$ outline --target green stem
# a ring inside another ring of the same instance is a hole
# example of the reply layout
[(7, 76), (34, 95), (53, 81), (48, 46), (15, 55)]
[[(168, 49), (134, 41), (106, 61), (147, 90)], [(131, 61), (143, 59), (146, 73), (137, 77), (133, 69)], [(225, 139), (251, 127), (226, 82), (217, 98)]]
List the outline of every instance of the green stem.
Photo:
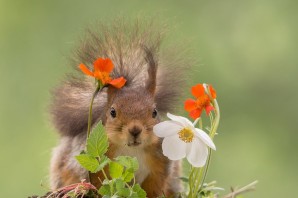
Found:
[(200, 192), (201, 191), (204, 184), (204, 182), (206, 178), (210, 163), (211, 159), (212, 150), (209, 148), (209, 154), (206, 166), (204, 167), (206, 167), (205, 170), (204, 174), (200, 187), (198, 191), (199, 194)]
[[(214, 120), (212, 117), (211, 123), (212, 121), (211, 126), (210, 132), (209, 134), (212, 141), (215, 135), (219, 124), (220, 116), (219, 106), (215, 98), (214, 100), (213, 98), (212, 102), (214, 106), (215, 116)], [(198, 189), (195, 188), (195, 190), (199, 190), (197, 192), (199, 193), (202, 189), (203, 185), (207, 175), (211, 159), (211, 155), (212, 153), (210, 147), (209, 149), (209, 153), (206, 165), (205, 166), (205, 171), (203, 177), (203, 178), (199, 178), (200, 185), (199, 185), (195, 187), (201, 187)], [(202, 181), (200, 180), (202, 179)]]
[(219, 123), (220, 117), (220, 113), (219, 106), (216, 99), (213, 99), (212, 101), (214, 108), (215, 113), (215, 117), (213, 126), (210, 131), (210, 136), (213, 141), (213, 139), (216, 133)]
[[(110, 182), (109, 184), (112, 196), (114, 193), (114, 191), (113, 186), (114, 182)], [(106, 180), (109, 180), (103, 168), (102, 171), (102, 172)]]
[(202, 118), (201, 117), (197, 118), (193, 123), (193, 127), (194, 126), (198, 123), (197, 122)]
[(94, 100), (96, 96), (101, 89), (101, 88), (102, 87), (98, 86), (92, 96), (91, 101), (89, 108), (88, 124), (87, 134), (87, 138), (89, 137), (91, 129), (92, 117), (92, 109)]
[(201, 118), (199, 121), (199, 128), (203, 130), (203, 122)]
[[(89, 108), (88, 124), (87, 132), (86, 143), (86, 148), (87, 146), (87, 142), (91, 131), (92, 115), (92, 109), (94, 100), (99, 91), (102, 89), (102, 86), (99, 84), (96, 89), (92, 96), (91, 101)], [(88, 172), (88, 178), (87, 178), (91, 183), (91, 174), (92, 173)]]
[[(189, 195), (197, 197), (201, 190), (202, 190), (208, 171), (211, 159), (211, 150), (209, 147), (209, 153), (206, 165), (205, 166), (195, 170), (195, 177), (192, 179), (190, 181), (191, 190)], [(214, 107), (215, 116), (214, 120), (213, 117), (210, 117), (211, 121), (211, 127), (209, 135), (212, 141), (215, 135), (219, 124), (220, 116), (219, 106), (216, 99), (212, 99), (212, 104)], [(199, 122), (199, 126), (202, 130), (203, 126), (202, 119), (200, 119)], [(210, 94), (211, 93), (208, 93), (210, 97), (211, 98), (212, 98)], [(191, 175), (191, 179), (193, 176), (194, 175)], [(194, 186), (194, 187), (192, 186), (193, 184)]]
[(193, 166), (191, 166), (191, 171), (189, 179), (189, 189), (190, 187), (189, 191), (188, 198), (192, 198), (193, 196), (193, 192), (192, 194), (193, 188), (193, 182), (194, 184), (193, 179), (194, 170), (195, 170)]
[(203, 174), (204, 167), (200, 167), (202, 168), (198, 168), (197, 171), (196, 178), (198, 178), (195, 183), (194, 193), (195, 197), (199, 197), (197, 196), (198, 194), (198, 192), (202, 178)]
[(102, 171), (102, 172), (106, 180), (109, 180), (103, 168)]

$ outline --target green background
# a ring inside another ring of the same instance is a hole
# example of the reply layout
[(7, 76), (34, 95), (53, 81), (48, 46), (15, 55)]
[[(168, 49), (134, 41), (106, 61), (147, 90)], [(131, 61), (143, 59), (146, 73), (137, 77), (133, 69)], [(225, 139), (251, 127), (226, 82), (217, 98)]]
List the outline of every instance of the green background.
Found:
[(48, 187), (48, 171), (51, 149), (56, 143), (58, 137), (50, 123), (47, 112), (50, 96), (50, 91), (63, 77), (70, 68), (66, 66), (68, 55), (86, 26), (99, 19), (111, 19), (119, 15), (136, 16), (140, 14), (147, 16), (160, 15), (161, 20), (166, 20), (174, 29), (170, 37), (170, 42), (191, 41), (190, 48), (194, 49), (194, 55), (200, 59), (200, 65), (194, 65), (195, 79), (190, 79), (191, 83), (205, 82), (213, 84), (217, 91), (222, 114), (222, 119), (216, 140), (217, 150), (214, 154), (208, 180), (217, 180), (218, 185), (229, 190), (230, 186), (244, 185), (254, 180), (259, 180), (256, 192), (245, 195), (245, 197), (293, 197), (297, 186), (297, 173), (298, 161), (296, 152), (298, 148), (297, 140), (298, 134), (297, 120), (298, 82), (297, 78), (298, 68), (298, 29), (297, 25), (298, 13), (298, 3), (294, 0), (249, 0), (146, 1), (78, 1), (18, 1), (0, 0), (0, 156), (1, 162), (0, 197), (24, 197), (34, 194), (44, 193)]

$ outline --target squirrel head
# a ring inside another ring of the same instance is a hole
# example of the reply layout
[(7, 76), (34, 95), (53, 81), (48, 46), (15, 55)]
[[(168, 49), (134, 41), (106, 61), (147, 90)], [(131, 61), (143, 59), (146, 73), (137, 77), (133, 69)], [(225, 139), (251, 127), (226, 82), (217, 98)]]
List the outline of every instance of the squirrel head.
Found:
[(109, 103), (106, 113), (106, 121), (105, 125), (108, 136), (110, 140), (113, 145), (134, 147), (137, 146), (143, 147), (147, 145), (152, 145), (152, 143), (157, 142), (158, 138), (153, 134), (153, 126), (159, 122), (159, 117), (154, 100), (154, 96), (148, 91), (140, 88), (128, 89), (130, 88), (124, 88), (114, 93), (113, 99)]

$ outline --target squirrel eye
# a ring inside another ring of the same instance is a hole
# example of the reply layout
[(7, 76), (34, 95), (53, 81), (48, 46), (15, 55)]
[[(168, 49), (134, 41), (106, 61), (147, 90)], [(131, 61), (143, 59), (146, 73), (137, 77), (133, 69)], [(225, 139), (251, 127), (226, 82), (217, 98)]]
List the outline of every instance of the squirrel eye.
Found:
[(157, 114), (157, 109), (154, 109), (152, 115), (153, 118), (156, 118)]
[(114, 118), (116, 117), (116, 110), (112, 107), (110, 111), (110, 115)]

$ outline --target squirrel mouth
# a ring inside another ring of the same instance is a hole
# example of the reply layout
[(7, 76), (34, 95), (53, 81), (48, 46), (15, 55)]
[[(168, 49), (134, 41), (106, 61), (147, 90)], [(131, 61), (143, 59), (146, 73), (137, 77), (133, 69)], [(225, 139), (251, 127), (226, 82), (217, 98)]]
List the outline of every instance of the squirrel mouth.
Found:
[(132, 141), (134, 142), (130, 142), (129, 141), (128, 146), (137, 146), (141, 144), (141, 142), (137, 141)]

